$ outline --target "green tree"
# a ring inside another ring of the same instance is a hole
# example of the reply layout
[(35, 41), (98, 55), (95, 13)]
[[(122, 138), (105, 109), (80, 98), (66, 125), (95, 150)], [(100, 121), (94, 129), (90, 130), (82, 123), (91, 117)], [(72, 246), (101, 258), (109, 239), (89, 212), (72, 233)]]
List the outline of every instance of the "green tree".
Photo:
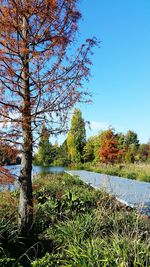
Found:
[(121, 150), (125, 148), (125, 135), (122, 133), (117, 133), (117, 137), (116, 135), (118, 142), (118, 146), (120, 150), (121, 148)]
[(101, 136), (102, 132), (103, 131), (99, 132), (99, 134), (95, 136), (93, 136), (94, 151), (94, 161), (95, 163), (99, 163), (99, 151), (101, 144)]
[(130, 146), (129, 146), (127, 151), (125, 155), (125, 159), (126, 163), (134, 163), (136, 159), (137, 153), (137, 148), (135, 144), (130, 144)]
[(117, 133), (116, 136), (118, 143), (118, 147), (121, 152), (119, 157), (118, 160), (119, 163), (124, 162), (126, 153), (125, 137), (126, 136), (122, 133)]
[(62, 145), (58, 148), (58, 151), (56, 159), (54, 163), (54, 165), (61, 166), (67, 166), (69, 164), (68, 159), (67, 144), (67, 140), (65, 140)]
[(126, 163), (134, 163), (136, 159), (137, 153), (139, 146), (139, 142), (137, 133), (136, 133), (133, 131), (129, 130), (125, 136), (125, 159)]
[(79, 163), (83, 161), (83, 149), (85, 145), (86, 141), (86, 137), (85, 122), (83, 118), (82, 119), (82, 114), (80, 110), (79, 109), (75, 109), (75, 110), (72, 117), (71, 123), (71, 127), (67, 137), (67, 141), (68, 157), (71, 162), (75, 163)]
[(52, 145), (49, 140), (49, 133), (45, 125), (43, 125), (40, 137), (39, 147), (38, 148), (38, 152), (36, 157), (37, 163), (44, 166), (44, 165), (48, 165), (52, 163), (54, 159), (54, 152), (55, 152)]
[(84, 154), (83, 157), (85, 162), (89, 162), (93, 161), (95, 157), (94, 152), (95, 143), (94, 145), (95, 141), (95, 137), (91, 136), (93, 137), (91, 137), (87, 140), (86, 145), (85, 145), (83, 150)]
[(139, 143), (138, 137), (137, 133), (136, 133), (133, 131), (129, 130), (125, 136), (125, 144), (127, 148), (132, 144), (134, 144), (138, 149)]

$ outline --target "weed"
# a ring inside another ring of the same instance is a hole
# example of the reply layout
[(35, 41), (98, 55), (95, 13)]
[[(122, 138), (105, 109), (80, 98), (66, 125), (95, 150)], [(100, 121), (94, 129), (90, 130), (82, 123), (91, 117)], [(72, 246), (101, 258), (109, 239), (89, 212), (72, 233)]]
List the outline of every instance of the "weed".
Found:
[(134, 210), (129, 210), (107, 194), (98, 190), (93, 189), (84, 183), (76, 177), (72, 177), (66, 175), (47, 175), (40, 177), (34, 181), (33, 190), (34, 188), (34, 204), (35, 208), (34, 221), (35, 226), (32, 240), (19, 240), (17, 233), (17, 213), (18, 193), (1, 193), (0, 214), (1, 218), (0, 229), (1, 240), (0, 251), (1, 258), (0, 263), (4, 266), (12, 266), (17, 267), (21, 266), (44, 267), (111, 267), (150, 267), (150, 228), (149, 219), (141, 216)]

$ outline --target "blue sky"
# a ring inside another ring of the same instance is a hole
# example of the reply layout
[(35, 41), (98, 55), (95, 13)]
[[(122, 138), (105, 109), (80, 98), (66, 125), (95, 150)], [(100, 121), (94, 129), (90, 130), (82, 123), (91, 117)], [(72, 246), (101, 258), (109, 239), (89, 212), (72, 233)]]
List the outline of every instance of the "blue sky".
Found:
[(100, 130), (106, 129), (111, 126), (120, 132), (126, 133), (129, 129), (137, 132), (140, 142), (145, 143), (150, 139), (150, 0), (80, 0), (79, 7), (83, 17), (79, 25), (79, 32), (77, 36), (77, 43), (82, 43), (86, 39), (94, 36), (101, 41), (100, 48), (96, 48), (92, 59), (93, 63), (91, 70), (92, 76), (88, 85), (93, 95), (92, 104), (78, 106), (82, 111), (84, 119), (91, 122), (91, 126), (92, 130), (87, 130), (87, 136), (98, 134)]
[(87, 120), (91, 121), (93, 130), (90, 133), (88, 130), (88, 135), (96, 134), (100, 129), (104, 129), (111, 125), (118, 131), (125, 132), (130, 129), (136, 131), (141, 142), (147, 142), (150, 137), (150, 50), (150, 0), (99, 0), (95, 1), (91, 0), (86, 1), (82, 0), (79, 5), (83, 18), (80, 22), (80, 26), (79, 30), (78, 39), (81, 42), (88, 37), (96, 36), (101, 42), (101, 47), (94, 50), (92, 73), (88, 87), (90, 88), (93, 94), (93, 104), (80, 106), (83, 113), (83, 117)]

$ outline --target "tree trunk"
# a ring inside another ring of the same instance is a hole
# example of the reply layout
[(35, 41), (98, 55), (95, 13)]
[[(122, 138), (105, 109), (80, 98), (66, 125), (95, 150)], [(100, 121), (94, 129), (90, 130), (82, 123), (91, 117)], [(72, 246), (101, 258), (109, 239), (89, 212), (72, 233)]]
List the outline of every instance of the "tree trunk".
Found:
[[(29, 79), (29, 55), (25, 52), (22, 56), (22, 75), (21, 77), (22, 81), (21, 88), (23, 97), (22, 108), (22, 130), (23, 146), (21, 168), (19, 180), (20, 184), (20, 190), (19, 213), (19, 228), (21, 236), (26, 237), (31, 234), (33, 218), (33, 214), (32, 191), (32, 182), (31, 178), (32, 172), (32, 139), (33, 139), (32, 135), (31, 102), (30, 90)], [(24, 50), (27, 51), (28, 49), (28, 21), (27, 17), (22, 17), (22, 34), (24, 38)]]
[[(23, 79), (24, 97), (23, 107), (22, 118), (22, 136), (23, 140), (21, 168), (19, 180), (20, 184), (20, 192), (19, 213), (19, 224), (20, 232), (21, 236), (27, 236), (31, 232), (32, 224), (33, 211), (32, 194), (32, 179), (31, 181), (32, 173), (32, 145), (33, 147), (32, 141), (33, 137), (32, 136), (31, 115), (30, 93), (29, 87), (29, 83), (28, 79)], [(25, 69), (25, 70), (22, 74), (25, 78), (27, 74), (26, 72), (28, 68), (28, 62)]]
[[(28, 146), (32, 139), (32, 135), (27, 131), (24, 130), (23, 133), (24, 144), (24, 149), (22, 158), (20, 175), (19, 179), (20, 185), (20, 191), (19, 210), (19, 231), (21, 236), (26, 237), (30, 235), (31, 234), (33, 217), (33, 212), (32, 193), (32, 183), (31, 179), (32, 165), (32, 146), (33, 145)], [(26, 148), (25, 142), (26, 143), (27, 143), (28, 141), (28, 145)], [(30, 149), (27, 147), (29, 146), (30, 148)]]

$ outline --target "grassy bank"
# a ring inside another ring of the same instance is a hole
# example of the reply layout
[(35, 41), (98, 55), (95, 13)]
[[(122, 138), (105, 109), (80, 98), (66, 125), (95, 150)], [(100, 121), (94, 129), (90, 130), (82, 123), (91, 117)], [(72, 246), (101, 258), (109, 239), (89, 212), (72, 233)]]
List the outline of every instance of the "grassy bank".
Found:
[(138, 214), (133, 210), (129, 210), (124, 206), (120, 205), (115, 199), (102, 192), (91, 188), (75, 177), (71, 177), (67, 175), (47, 175), (36, 180), (33, 186), (34, 190), (34, 201), (35, 209), (33, 238), (26, 243), (17, 236), (17, 212), (18, 192), (11, 193), (7, 192), (1, 193), (0, 212), (0, 217), (1, 221), (0, 228), (1, 241), (0, 250), (0, 260), (1, 266), (21, 266), (44, 267), (66, 267), (108, 267), (124, 267), (131, 266), (150, 267), (150, 228), (149, 219)]
[(117, 176), (131, 179), (135, 179), (141, 181), (150, 182), (150, 164), (139, 163), (137, 164), (125, 164), (109, 165), (101, 164), (95, 163), (97, 164), (90, 162), (92, 163), (87, 163), (75, 165), (70, 166), (70, 168), (75, 169), (82, 169), (99, 173), (107, 174)]

